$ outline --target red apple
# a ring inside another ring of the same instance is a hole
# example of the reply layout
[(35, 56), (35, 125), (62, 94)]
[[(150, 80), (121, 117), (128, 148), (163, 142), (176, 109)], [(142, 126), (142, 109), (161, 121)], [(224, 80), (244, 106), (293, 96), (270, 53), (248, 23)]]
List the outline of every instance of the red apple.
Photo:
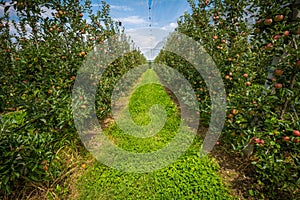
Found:
[(83, 13), (79, 13), (78, 17), (79, 15), (79, 17), (83, 17)]
[(248, 78), (248, 74), (246, 72), (243, 76), (243, 77)]
[(254, 137), (252, 140), (257, 144), (261, 142), (262, 141), (258, 138)]
[(279, 22), (277, 21), (282, 21), (284, 19), (284, 15), (277, 15), (274, 17), (274, 21)]
[(269, 25), (272, 24), (273, 20), (270, 18), (266, 19), (265, 18), (264, 23), (265, 25)]
[(287, 142), (290, 141), (290, 137), (289, 136), (285, 136), (284, 135), (283, 140)]
[(278, 34), (273, 37), (274, 40), (278, 40), (280, 38), (280, 34), (279, 36)]
[(228, 117), (229, 118), (231, 119), (235, 117), (234, 116), (233, 114), (229, 114)]
[(251, 84), (251, 82), (249, 81), (245, 83), (247, 84), (245, 85), (250, 86)]
[(219, 36), (215, 35), (214, 34), (213, 39), (218, 39), (218, 37)]
[(216, 14), (215, 13), (213, 19), (215, 20), (221, 18)]
[(295, 143), (300, 143), (300, 139), (295, 138), (293, 141)]
[(282, 88), (282, 84), (280, 83), (276, 83), (275, 86), (275, 88), (280, 89)]
[(238, 110), (236, 109), (232, 109), (231, 113), (235, 115), (239, 114), (238, 113)]
[(294, 136), (299, 137), (300, 137), (300, 131), (296, 130), (293, 131)]
[(281, 69), (276, 69), (274, 72), (275, 75), (280, 76), (284, 73), (283, 72)]
[(269, 50), (271, 50), (273, 48), (273, 44), (271, 43), (270, 43), (266, 45), (266, 49)]
[(286, 36), (290, 35), (289, 34), (289, 31), (287, 30), (285, 31), (284, 31), (283, 35)]

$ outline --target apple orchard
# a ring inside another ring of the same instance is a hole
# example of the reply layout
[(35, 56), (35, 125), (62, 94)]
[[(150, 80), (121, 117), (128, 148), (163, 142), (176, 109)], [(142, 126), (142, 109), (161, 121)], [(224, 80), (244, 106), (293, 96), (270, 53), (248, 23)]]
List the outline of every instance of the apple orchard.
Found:
[[(201, 44), (213, 59), (221, 74), (225, 85), (227, 99), (227, 114), (224, 128), (218, 143), (233, 155), (242, 159), (252, 171), (255, 183), (247, 195), (257, 199), (274, 199), (278, 198), (295, 199), (299, 197), (300, 175), (300, 149), (300, 89), (299, 10), (300, 2), (296, 0), (271, 1), (245, 0), (187, 0), (191, 9), (190, 13), (186, 12), (179, 18), (177, 31), (190, 37)], [(33, 0), (27, 1), (13, 0), (9, 3), (0, 2), (5, 12), (0, 18), (0, 58), (2, 65), (0, 76), (0, 197), (3, 198), (21, 191), (25, 182), (37, 189), (41, 184), (50, 188), (55, 183), (65, 180), (66, 169), (71, 169), (78, 165), (58, 155), (62, 149), (77, 153), (84, 149), (75, 129), (71, 107), (71, 94), (78, 70), (96, 44), (103, 44), (110, 36), (125, 32), (110, 16), (110, 6), (104, 1), (100, 10), (95, 14), (92, 9), (92, 1), (41, 1)], [(110, 99), (114, 86), (127, 71), (136, 66), (146, 63), (146, 59), (137, 48), (112, 62), (103, 76), (103, 80), (98, 85), (95, 110), (100, 121), (106, 119), (111, 112)], [(198, 72), (184, 59), (163, 49), (153, 62), (165, 64), (179, 71), (191, 84), (197, 96), (200, 107), (201, 127), (208, 128), (211, 110), (211, 100), (204, 80)], [(79, 97), (81, 111), (86, 112), (87, 108), (85, 95)], [(42, 7), (53, 11), (52, 17), (44, 17)], [(9, 16), (12, 9), (16, 12), (14, 17)], [(81, 164), (82, 168), (86, 168), (86, 164)]]

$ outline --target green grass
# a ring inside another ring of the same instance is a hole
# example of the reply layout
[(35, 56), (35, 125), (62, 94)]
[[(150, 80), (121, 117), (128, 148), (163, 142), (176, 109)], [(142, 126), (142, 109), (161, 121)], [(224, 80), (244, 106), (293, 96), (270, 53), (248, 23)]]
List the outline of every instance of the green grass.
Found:
[[(113, 169), (98, 163), (88, 166), (85, 172), (78, 181), (77, 186), (79, 194), (79, 199), (232, 199), (227, 188), (223, 184), (218, 172), (219, 166), (215, 161), (207, 156), (203, 157), (199, 156), (202, 141), (197, 136), (193, 143), (183, 156), (170, 165), (162, 169), (149, 173), (127, 173)], [(148, 152), (157, 150), (163, 147), (167, 144), (175, 137), (180, 123), (180, 119), (177, 108), (158, 81), (158, 78), (153, 70), (148, 70), (143, 76), (138, 86), (130, 98), (129, 107), (133, 121), (140, 125), (147, 126), (152, 122), (149, 113), (149, 108), (156, 104), (162, 105), (166, 112), (166, 119), (165, 126), (157, 133), (152, 136), (145, 138), (137, 138), (129, 134), (125, 133), (115, 124), (106, 130), (106, 135), (117, 145), (123, 149), (134, 152)], [(186, 134), (191, 134), (190, 130), (186, 129)], [(141, 84), (154, 82), (154, 84), (143, 85)]]
[(14, 123), (16, 125), (14, 126), (19, 126), (23, 124), (25, 122), (24, 119), (25, 121), (26, 112), (25, 112), (21, 110), (22, 111), (16, 111), (9, 113), (8, 113), (1, 115), (3, 120), (8, 120)]
[[(151, 120), (149, 110), (152, 106), (158, 104), (162, 106), (166, 112), (166, 121), (163, 127), (160, 131), (156, 132), (154, 126), (150, 126), (153, 130), (149, 130), (147, 127), (145, 133), (153, 132), (152, 137), (142, 138), (138, 138), (124, 132), (115, 124), (107, 130), (106, 134), (113, 138), (114, 143), (120, 147), (126, 150), (134, 152), (147, 152), (154, 151), (160, 149), (166, 145), (176, 134), (180, 123), (180, 116), (178, 115), (178, 111), (175, 104), (171, 100), (165, 91), (162, 85), (158, 84), (158, 78), (153, 70), (148, 70), (143, 76), (140, 83), (135, 88), (135, 92), (131, 96), (129, 102), (129, 108), (130, 114), (134, 122), (138, 125), (142, 126), (146, 126), (150, 124)], [(153, 119), (153, 125), (158, 124), (165, 121), (161, 118), (159, 114), (157, 119)], [(123, 119), (124, 126), (131, 126), (131, 124), (127, 121), (129, 117), (125, 117), (121, 115), (122, 116), (118, 117)], [(142, 84), (149, 83), (151, 84), (144, 85)], [(129, 127), (129, 130), (134, 128)]]

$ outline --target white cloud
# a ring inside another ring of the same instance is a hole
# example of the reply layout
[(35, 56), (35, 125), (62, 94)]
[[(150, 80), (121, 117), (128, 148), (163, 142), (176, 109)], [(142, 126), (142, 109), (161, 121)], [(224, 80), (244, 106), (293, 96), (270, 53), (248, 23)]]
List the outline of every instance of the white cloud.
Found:
[[(115, 10), (126, 11), (133, 11), (133, 8), (126, 6), (112, 5), (110, 5), (110, 8)], [(95, 3), (97, 4), (91, 4), (92, 7), (101, 7), (102, 5), (103, 4), (99, 4)]]
[(161, 28), (164, 30), (175, 30), (173, 29), (177, 28), (178, 24), (173, 22)]
[(139, 24), (144, 24), (148, 22), (144, 19), (138, 16), (130, 16), (128, 17), (117, 19), (123, 23), (138, 25)]
[(131, 7), (125, 6), (111, 5), (110, 8), (113, 9), (123, 11), (133, 11), (133, 9)]
[(149, 30), (145, 29), (131, 29), (126, 31), (126, 34), (130, 36), (130, 37), (135, 43), (137, 45), (141, 48), (145, 49), (149, 48), (153, 48), (158, 41), (157, 40), (155, 36), (149, 34)]
[(154, 59), (160, 50), (160, 47), (156, 48), (158, 44), (159, 43), (164, 40), (164, 38), (168, 36), (170, 31), (164, 30), (160, 28), (152, 28), (151, 31), (152, 29), (151, 33), (149, 28), (143, 28), (141, 29), (129, 29), (125, 31), (128, 36), (133, 40), (135, 44), (141, 51), (146, 57), (146, 58), (150, 60)]

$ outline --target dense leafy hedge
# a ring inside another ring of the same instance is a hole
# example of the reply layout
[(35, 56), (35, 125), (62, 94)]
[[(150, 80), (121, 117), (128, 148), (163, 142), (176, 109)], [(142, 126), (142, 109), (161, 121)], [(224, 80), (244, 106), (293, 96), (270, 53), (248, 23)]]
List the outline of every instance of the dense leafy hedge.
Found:
[[(37, 182), (52, 181), (61, 176), (64, 169), (58, 155), (59, 150), (67, 145), (78, 144), (78, 139), (74, 125), (71, 106), (71, 94), (77, 71), (92, 50), (94, 45), (103, 43), (106, 38), (121, 32), (118, 24), (109, 17), (109, 5), (102, 1), (102, 8), (94, 15), (90, 0), (83, 4), (78, 1), (69, 1), (62, 3), (58, 1), (48, 2), (32, 1), (28, 2), (18, 1), (5, 4), (5, 16), (0, 18), (0, 35), (1, 41), (0, 60), (2, 64), (0, 75), (0, 106), (0, 113), (2, 117), (0, 123), (0, 151), (0, 198), (25, 182)], [(105, 89), (107, 94), (111, 93), (112, 85), (127, 71), (137, 65), (145, 63), (145, 58), (136, 50), (118, 59), (108, 67), (108, 72), (114, 72), (113, 76), (108, 73), (102, 79), (109, 83), (109, 87)], [(99, 109), (98, 116), (103, 117), (109, 113), (107, 100), (100, 96), (98, 104)], [(107, 86), (99, 85), (100, 90)]]
[[(178, 21), (178, 31), (191, 37), (202, 45), (214, 60), (219, 69), (226, 87), (228, 115), (222, 135), (222, 139), (233, 147), (233, 150), (242, 153), (247, 156), (251, 155), (252, 163), (257, 169), (257, 178), (260, 188), (254, 188), (250, 195), (257, 195), (263, 198), (276, 198), (280, 195), (294, 197), (299, 193), (300, 178), (299, 173), (299, 145), (300, 140), (298, 132), (300, 128), (299, 117), (299, 93), (300, 89), (299, 78), (299, 18), (296, 17), (299, 12), (299, 4), (289, 1), (284, 1), (276, 4), (272, 1), (219, 1), (189, 1), (192, 9), (192, 14), (185, 13)], [(206, 85), (203, 78), (199, 76), (187, 61), (167, 51), (162, 51), (155, 61), (164, 63), (181, 71), (194, 87), (201, 105), (201, 121), (209, 122), (210, 102)], [(274, 57), (280, 58), (278, 63)]]

